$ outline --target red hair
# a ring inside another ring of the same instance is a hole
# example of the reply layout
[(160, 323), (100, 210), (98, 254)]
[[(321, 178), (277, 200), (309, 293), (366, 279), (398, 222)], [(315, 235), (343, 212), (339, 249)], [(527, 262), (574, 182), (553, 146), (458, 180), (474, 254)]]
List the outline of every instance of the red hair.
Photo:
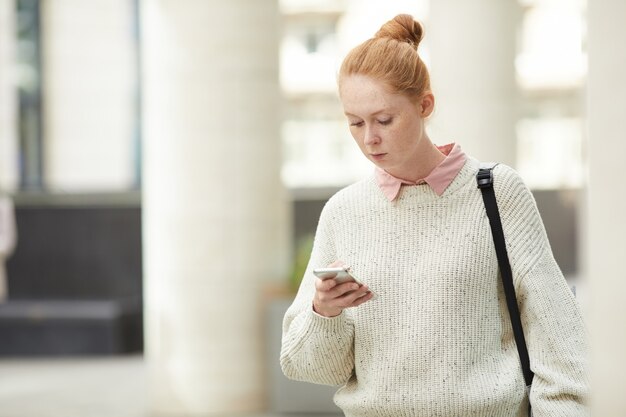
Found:
[(339, 72), (339, 85), (343, 77), (351, 75), (364, 75), (383, 82), (395, 93), (402, 93), (417, 100), (425, 94), (431, 92), (429, 72), (417, 52), (417, 48), (423, 37), (423, 29), (420, 23), (414, 20), (412, 16), (405, 14), (400, 14), (384, 24), (382, 26), (375, 36), (352, 49), (344, 59)]

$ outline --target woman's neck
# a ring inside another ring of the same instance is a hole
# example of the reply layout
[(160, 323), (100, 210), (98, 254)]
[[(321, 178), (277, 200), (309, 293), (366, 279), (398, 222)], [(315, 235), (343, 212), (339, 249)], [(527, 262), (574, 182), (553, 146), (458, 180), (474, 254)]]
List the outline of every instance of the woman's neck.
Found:
[(407, 167), (406, 171), (397, 176), (391, 172), (390, 173), (398, 178), (413, 182), (416, 182), (423, 179), (431, 173), (446, 157), (430, 140), (427, 136), (424, 136), (421, 141), (422, 145), (416, 154), (416, 157), (411, 167)]

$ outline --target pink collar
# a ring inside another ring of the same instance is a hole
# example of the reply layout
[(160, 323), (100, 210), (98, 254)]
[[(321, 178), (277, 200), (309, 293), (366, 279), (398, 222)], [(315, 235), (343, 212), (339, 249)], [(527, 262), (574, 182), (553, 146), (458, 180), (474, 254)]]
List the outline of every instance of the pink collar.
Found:
[(453, 143), (436, 147), (447, 157), (425, 177), (417, 182), (413, 182), (397, 178), (388, 173), (382, 169), (377, 167), (375, 171), (376, 180), (383, 193), (389, 201), (393, 201), (398, 197), (402, 184), (417, 185), (427, 183), (440, 197), (456, 176), (463, 166), (466, 160), (466, 155), (458, 144)]

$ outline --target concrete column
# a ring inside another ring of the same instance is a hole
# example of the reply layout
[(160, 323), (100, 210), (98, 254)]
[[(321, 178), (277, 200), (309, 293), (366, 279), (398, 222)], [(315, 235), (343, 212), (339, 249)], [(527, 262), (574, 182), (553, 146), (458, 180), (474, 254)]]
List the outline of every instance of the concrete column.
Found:
[(43, 81), (44, 161), (45, 180), (48, 188), (69, 191), (119, 190), (133, 187), (135, 182), (133, 137), (135, 125), (135, 49), (133, 37), (133, 10), (131, 0), (56, 0), (41, 2), (42, 12)]
[(15, 17), (15, 0), (0, 0), (0, 189), (11, 190), (16, 189), (18, 182), (18, 147), (17, 124), (17, 110), (18, 100), (15, 74), (15, 44), (16, 38)]
[(185, 0), (146, 0), (141, 2), (142, 27), (144, 160), (143, 182), (145, 319), (146, 352), (152, 412), (161, 415), (218, 415), (262, 409), (265, 405), (266, 381), (263, 351), (263, 312), (260, 293), (265, 284), (285, 280), (288, 232), (287, 196), (280, 182), (281, 153), (279, 119), (278, 52), (279, 15), (277, 0)]
[(586, 230), (587, 238), (586, 251), (587, 279), (591, 295), (591, 320), (590, 327), (593, 337), (592, 369), (594, 378), (593, 405), (594, 416), (619, 417), (626, 415), (626, 397), (623, 392), (626, 385), (626, 326), (623, 321), (626, 316), (626, 269), (623, 262), (626, 252), (626, 222), (623, 217), (626, 212), (626, 186), (624, 168), (624, 156), (626, 152), (626, 85), (623, 78), (626, 73), (626, 48), (617, 47), (626, 41), (626, 27), (623, 20), (626, 15), (626, 3), (622, 0), (609, 0), (601, 2), (588, 1), (588, 48), (589, 58), (587, 102), (588, 122), (588, 177)]
[(482, 0), (469, 2), (462, 0), (431, 0), (430, 5), (430, 14), (425, 26), (425, 42), (429, 51), (432, 86), (436, 100), (435, 113), (431, 120), (431, 139), (436, 143), (458, 142), (470, 154), (484, 161), (499, 161), (514, 166), (516, 142), (515, 124), (518, 118), (518, 96), (515, 77), (516, 35), (522, 11), (516, 0)]

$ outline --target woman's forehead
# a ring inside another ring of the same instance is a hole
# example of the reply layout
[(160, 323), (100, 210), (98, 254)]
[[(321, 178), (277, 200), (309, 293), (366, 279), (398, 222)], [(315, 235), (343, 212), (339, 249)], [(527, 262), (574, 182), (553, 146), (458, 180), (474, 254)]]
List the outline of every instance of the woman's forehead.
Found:
[(392, 93), (383, 82), (361, 75), (352, 75), (344, 77), (341, 81), (339, 91), (345, 114), (354, 115), (374, 115), (381, 112), (393, 110), (406, 105), (410, 105), (408, 98), (401, 94)]

